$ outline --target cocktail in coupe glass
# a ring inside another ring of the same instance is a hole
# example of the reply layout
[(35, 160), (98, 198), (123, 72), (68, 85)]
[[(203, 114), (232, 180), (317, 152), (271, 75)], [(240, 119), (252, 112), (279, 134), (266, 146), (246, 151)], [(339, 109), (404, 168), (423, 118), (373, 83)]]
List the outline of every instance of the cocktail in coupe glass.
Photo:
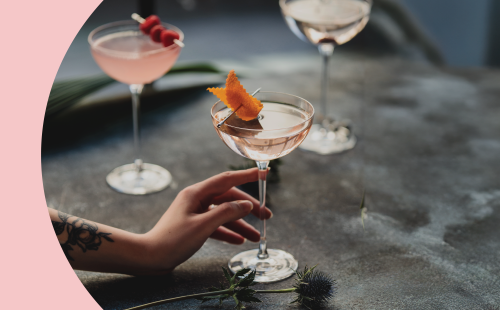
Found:
[(215, 103), (211, 110), (213, 124), (219, 136), (228, 147), (239, 155), (256, 161), (259, 171), (259, 192), (261, 223), (260, 231), (261, 237), (259, 248), (239, 253), (230, 260), (229, 267), (234, 273), (244, 268), (256, 269), (255, 282), (273, 282), (287, 278), (295, 273), (298, 263), (291, 254), (284, 251), (267, 248), (266, 227), (266, 221), (262, 215), (265, 207), (266, 185), (266, 179), (269, 161), (287, 155), (297, 147), (306, 137), (312, 125), (314, 113), (314, 107), (307, 101), (297, 96), (274, 92), (260, 92), (253, 96), (262, 102), (263, 107), (257, 119), (249, 122), (242, 121), (236, 122), (231, 121), (232, 116), (218, 129), (217, 124), (232, 112), (222, 101)]
[(372, 0), (279, 0), (281, 10), (287, 24), (294, 34), (301, 39), (317, 46), (323, 59), (323, 69), (321, 89), (321, 100), (320, 111), (316, 117), (319, 123), (312, 126), (311, 131), (306, 140), (301, 144), (300, 148), (315, 152), (323, 155), (337, 153), (353, 148), (357, 142), (349, 121), (343, 120), (334, 120), (327, 117), (328, 64), (330, 58), (336, 45), (340, 45), (349, 41), (363, 29), (368, 21), (371, 8)]
[[(166, 188), (172, 182), (172, 176), (167, 170), (157, 165), (145, 163), (141, 160), (139, 121), (140, 102), (139, 98), (145, 84), (151, 83), (169, 71), (176, 61), (182, 48), (176, 44), (165, 47), (160, 43), (154, 42), (149, 36), (142, 33), (139, 29), (139, 23), (131, 20), (110, 23), (99, 27), (92, 31), (88, 38), (93, 58), (103, 71), (114, 79), (128, 85), (132, 94), (134, 143), (135, 149), (135, 159), (134, 163), (121, 166), (109, 173), (106, 179), (108, 184), (118, 192), (135, 195), (140, 195), (157, 192)], [(170, 29), (178, 33), (182, 42), (184, 36), (181, 30), (171, 24), (161, 23), (165, 28)]]

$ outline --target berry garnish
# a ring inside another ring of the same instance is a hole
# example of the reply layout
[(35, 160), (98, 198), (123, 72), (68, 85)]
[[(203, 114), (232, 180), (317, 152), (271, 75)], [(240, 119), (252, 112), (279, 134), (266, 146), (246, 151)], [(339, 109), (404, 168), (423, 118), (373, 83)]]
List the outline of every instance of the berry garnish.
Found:
[(161, 42), (161, 33), (165, 30), (166, 30), (163, 26), (159, 25), (157, 25), (153, 27), (150, 32), (150, 36), (153, 41), (159, 43)]
[(140, 25), (139, 28), (144, 34), (149, 35), (152, 28), (157, 25), (160, 25), (160, 19), (158, 16), (154, 15), (151, 15), (145, 19)]
[(165, 46), (166, 47), (171, 45), (174, 44), (174, 40), (178, 40), (180, 37), (178, 33), (172, 30), (165, 30), (161, 32), (161, 41), (164, 47)]
[(169, 46), (174, 43), (182, 48), (185, 46), (183, 42), (179, 40), (180, 38), (179, 34), (174, 31), (165, 29), (161, 24), (159, 17), (155, 15), (152, 15), (145, 19), (136, 13), (132, 13), (131, 17), (140, 24), (139, 28), (144, 34), (149, 35), (154, 42), (161, 43), (165, 46)]

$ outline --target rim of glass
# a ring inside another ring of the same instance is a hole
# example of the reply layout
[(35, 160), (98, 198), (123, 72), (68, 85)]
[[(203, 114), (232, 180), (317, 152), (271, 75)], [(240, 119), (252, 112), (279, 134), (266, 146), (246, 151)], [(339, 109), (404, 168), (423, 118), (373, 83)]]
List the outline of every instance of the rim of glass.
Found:
[[(298, 1), (296, 0), (279, 0), (279, 4), (282, 10), (284, 10), (288, 9), (287, 6), (287, 2)], [(371, 7), (373, 5), (373, 1), (371, 0), (352, 0), (355, 1), (360, 1), (369, 3)]]
[[(311, 107), (312, 111), (308, 118), (301, 122), (295, 125), (287, 127), (272, 129), (267, 130), (261, 129), (252, 129), (239, 127), (231, 125), (225, 123), (223, 124), (229, 127), (241, 130), (251, 131), (262, 132), (268, 132), (286, 129), (291, 128), (302, 125), (303, 124), (311, 120), (315, 114), (315, 110), (313, 105), (307, 100), (303, 98), (298, 96), (280, 92), (266, 91), (260, 91), (259, 94), (265, 93), (276, 94), (285, 95), (297, 98), (307, 103)], [(211, 116), (213, 120), (218, 121), (213, 114), (215, 105), (216, 105), (222, 101), (220, 100), (219, 100), (212, 106), (211, 111)], [(290, 105), (292, 104), (282, 103), (280, 104), (285, 104)]]
[[(98, 50), (110, 55), (116, 55), (121, 56), (125, 58), (131, 54), (127, 52), (116, 51), (111, 49), (100, 47), (94, 47), (95, 40), (93, 38), (94, 35), (100, 31), (114, 27), (120, 26), (135, 25), (139, 26), (139, 22), (132, 20), (123, 20), (105, 24), (98, 27), (91, 31), (88, 37), (88, 42), (92, 49)], [(182, 48), (176, 44), (171, 45), (166, 47), (162, 47), (157, 49), (142, 53), (140, 54), (146, 56), (152, 54), (159, 53), (165, 51), (173, 50), (175, 48)], [(173, 30), (179, 34), (179, 40), (182, 42), (184, 38), (184, 33), (177, 27), (171, 24), (165, 23), (163, 22), (161, 23), (165, 28)], [(139, 28), (136, 29), (140, 32)]]

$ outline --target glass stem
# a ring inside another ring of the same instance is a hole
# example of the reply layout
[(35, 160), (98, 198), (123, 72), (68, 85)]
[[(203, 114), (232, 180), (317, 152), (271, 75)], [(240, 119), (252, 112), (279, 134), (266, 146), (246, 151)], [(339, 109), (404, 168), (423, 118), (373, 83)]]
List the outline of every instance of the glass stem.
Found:
[(323, 61), (322, 75), (321, 92), (321, 100), (320, 115), (321, 113), (320, 121), (325, 121), (327, 113), (327, 96), (329, 81), (329, 73), (328, 66), (331, 55), (332, 56), (334, 49), (334, 45), (331, 43), (320, 43), (318, 46), (319, 53), (321, 54)]
[(135, 158), (134, 162), (136, 170), (139, 173), (142, 169), (142, 165), (143, 163), (141, 159), (141, 152), (140, 129), (140, 96), (144, 87), (144, 84), (133, 84), (129, 86), (132, 96), (132, 103), (133, 121), (134, 143), (135, 154)]
[(266, 177), (267, 177), (269, 161), (256, 161), (257, 166), (259, 170), (259, 182), (258, 180), (259, 187), (260, 217), (261, 221), (260, 226), (260, 239), (258, 257), (260, 259), (265, 259), (269, 257), (267, 250), (266, 229), (265, 211), (266, 189)]

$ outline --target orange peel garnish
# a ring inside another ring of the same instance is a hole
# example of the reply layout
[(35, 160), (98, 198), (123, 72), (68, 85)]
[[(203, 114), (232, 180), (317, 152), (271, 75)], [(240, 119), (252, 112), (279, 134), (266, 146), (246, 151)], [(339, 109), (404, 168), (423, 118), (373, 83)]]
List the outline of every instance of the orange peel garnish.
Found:
[(209, 88), (207, 89), (219, 98), (229, 108), (235, 112), (237, 116), (246, 121), (252, 120), (256, 118), (263, 107), (263, 104), (257, 99), (248, 94), (239, 81), (233, 69), (232, 71), (231, 69), (226, 80), (226, 88)]

